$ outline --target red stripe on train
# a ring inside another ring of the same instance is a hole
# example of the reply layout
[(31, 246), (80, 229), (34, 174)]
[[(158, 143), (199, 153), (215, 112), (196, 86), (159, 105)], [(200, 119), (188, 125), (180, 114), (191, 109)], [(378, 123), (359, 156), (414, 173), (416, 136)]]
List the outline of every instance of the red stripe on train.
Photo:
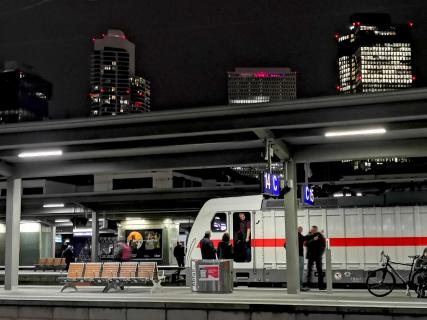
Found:
[[(330, 243), (331, 247), (360, 247), (403, 246), (427, 246), (427, 237), (358, 237), (360, 238), (354, 237), (356, 238), (330, 238)], [(283, 247), (285, 243), (285, 239), (264, 238), (266, 239), (252, 239), (251, 243), (253, 247)], [(220, 240), (212, 240), (215, 247), (217, 247)], [(200, 247), (200, 242), (197, 246)]]
[(372, 246), (420, 246), (427, 245), (427, 237), (368, 237), (366, 238), (331, 238), (330, 241), (331, 246), (334, 247), (363, 246), (367, 247)]

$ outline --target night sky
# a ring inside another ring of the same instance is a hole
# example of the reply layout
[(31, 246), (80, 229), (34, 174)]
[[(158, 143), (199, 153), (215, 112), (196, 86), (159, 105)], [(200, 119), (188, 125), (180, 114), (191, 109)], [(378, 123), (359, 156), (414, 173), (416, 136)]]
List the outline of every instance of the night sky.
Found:
[(90, 56), (92, 49), (91, 37), (99, 35), (110, 28), (122, 29), (136, 46), (137, 71), (152, 82), (152, 110), (206, 106), (226, 103), (226, 72), (236, 67), (279, 66), (291, 67), (298, 72), (299, 89), (298, 96), (304, 97), (335, 94), (336, 76), (335, 64), (336, 48), (334, 32), (346, 32), (350, 15), (356, 12), (382, 12), (391, 14), (394, 23), (405, 23), (412, 19), (415, 23), (414, 33), (415, 69), (419, 86), (427, 86), (427, 1), (417, 0), (261, 0), (257, 1), (243, 0), (213, 1), (209, 0), (0, 0), (0, 60), (17, 60), (34, 66), (40, 75), (54, 84), (54, 95), (50, 109), (51, 118), (79, 117), (88, 115), (87, 99), (88, 93)]

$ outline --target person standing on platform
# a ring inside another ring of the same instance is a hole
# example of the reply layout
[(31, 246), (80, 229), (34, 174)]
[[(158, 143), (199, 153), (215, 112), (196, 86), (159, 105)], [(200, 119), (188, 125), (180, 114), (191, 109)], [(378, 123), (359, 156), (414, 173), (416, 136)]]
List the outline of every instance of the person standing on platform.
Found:
[(202, 259), (216, 259), (216, 251), (214, 246), (211, 240), (210, 241), (211, 233), (210, 231), (206, 231), (204, 237), (200, 242), (200, 244)]
[(312, 273), (313, 265), (316, 264), (316, 268), (318, 276), (318, 284), (319, 290), (325, 290), (323, 278), (322, 263), (322, 259), (326, 246), (326, 242), (324, 237), (318, 230), (318, 226), (312, 226), (309, 234), (305, 238), (307, 250), (308, 267), (307, 280), (307, 285), (310, 286), (312, 281)]
[(62, 256), (64, 258), (65, 258), (66, 267), (66, 271), (68, 271), (70, 263), (73, 262), (74, 262), (74, 249), (72, 245), (70, 244), (68, 244), (66, 249), (63, 251)]
[(174, 256), (176, 259), (177, 263), (179, 267), (184, 267), (184, 263), (185, 253), (183, 245), (178, 241), (174, 249)]
[(230, 239), (229, 232), (228, 234), (227, 232), (223, 234), (222, 240), (223, 241), (219, 242), (217, 250), (218, 258), (219, 259), (233, 259), (233, 247), (231, 243), (230, 244)]
[(124, 241), (119, 241), (116, 245), (114, 249), (114, 260), (120, 262), (125, 262), (130, 260), (131, 256), (131, 249), (129, 245)]

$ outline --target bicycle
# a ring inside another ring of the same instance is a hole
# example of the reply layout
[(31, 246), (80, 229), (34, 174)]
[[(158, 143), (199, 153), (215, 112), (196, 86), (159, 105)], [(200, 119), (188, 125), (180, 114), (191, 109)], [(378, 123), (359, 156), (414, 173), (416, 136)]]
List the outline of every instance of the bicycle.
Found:
[[(382, 267), (376, 270), (369, 272), (366, 282), (368, 291), (373, 295), (377, 297), (384, 297), (391, 293), (394, 289), (396, 284), (396, 277), (406, 286), (406, 295), (410, 297), (410, 290), (412, 289), (417, 293), (418, 297), (422, 297), (424, 294), (424, 284), (418, 283), (419, 276), (424, 270), (417, 270), (414, 272), (415, 261), (421, 256), (417, 255), (413, 256), (408, 256), (412, 261), (412, 263), (400, 263), (391, 261), (389, 256), (382, 251), (380, 260)], [(411, 267), (407, 281), (391, 264), (407, 266)]]

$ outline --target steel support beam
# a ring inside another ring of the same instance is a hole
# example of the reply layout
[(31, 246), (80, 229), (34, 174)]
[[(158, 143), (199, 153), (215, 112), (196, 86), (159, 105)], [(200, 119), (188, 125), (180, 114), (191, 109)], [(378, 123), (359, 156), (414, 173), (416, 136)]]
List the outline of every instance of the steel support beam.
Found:
[(56, 226), (54, 225), (51, 226), (52, 233), (51, 242), (52, 240), (51, 251), (51, 257), (55, 257), (56, 253)]
[(35, 167), (34, 163), (21, 163), (15, 168), (18, 176), (24, 178), (75, 175), (117, 172), (142, 171), (165, 169), (177, 170), (211, 168), (219, 167), (236, 166), (246, 164), (255, 164), (260, 163), (262, 148), (256, 149), (240, 150), (237, 152), (234, 150), (198, 152), (179, 154), (151, 155), (151, 156), (105, 159), (70, 161), (47, 161), (39, 162)]
[(5, 254), (5, 290), (15, 290), (18, 286), (19, 264), (20, 242), (20, 230), (21, 208), (22, 180), (11, 177), (7, 180), (6, 218), (6, 231)]
[(14, 175), (14, 167), (8, 163), (4, 161), (0, 160), (0, 175), (1, 175), (5, 177), (9, 177)]
[(96, 262), (98, 261), (99, 247), (99, 223), (98, 219), (99, 217), (97, 212), (92, 212), (92, 231), (91, 252), (91, 260), (92, 262)]
[(290, 191), (284, 195), (284, 200), (285, 222), (286, 244), (286, 253), (287, 275), (287, 290), (288, 294), (298, 294), (300, 290), (299, 267), (298, 237), (297, 230), (298, 225), (297, 224), (297, 183), (296, 164), (293, 160), (287, 161), (287, 177), (288, 187), (290, 187)]
[(192, 109), (169, 112), (154, 112), (148, 115), (129, 117), (119, 117), (108, 119), (79, 119), (67, 121), (55, 121), (48, 123), (29, 125), (17, 125), (12, 128), (0, 129), (0, 150), (31, 148), (62, 147), (69, 145), (94, 144), (115, 141), (153, 140), (168, 137), (188, 137), (215, 133), (230, 134), (252, 131), (257, 128), (272, 129), (285, 129), (346, 126), (355, 125), (383, 124), (388, 122), (407, 121), (427, 119), (425, 108), (427, 97), (427, 89), (420, 90), (406, 90), (409, 92), (389, 93), (352, 97), (327, 97), (311, 99), (303, 99), (292, 101), (250, 106), (224, 106), (201, 109)]
[(260, 139), (264, 139), (265, 140), (270, 139), (272, 142), (274, 152), (280, 160), (285, 161), (289, 159), (289, 149), (285, 142), (275, 138), (274, 134), (271, 130), (267, 129), (254, 129), (253, 131)]
[(323, 162), (347, 160), (367, 159), (374, 158), (407, 157), (427, 157), (427, 139), (409, 139), (407, 140), (384, 140), (357, 142), (350, 141), (338, 143), (332, 143), (316, 145), (301, 146), (295, 149), (294, 160), (299, 163), (308, 162)]

